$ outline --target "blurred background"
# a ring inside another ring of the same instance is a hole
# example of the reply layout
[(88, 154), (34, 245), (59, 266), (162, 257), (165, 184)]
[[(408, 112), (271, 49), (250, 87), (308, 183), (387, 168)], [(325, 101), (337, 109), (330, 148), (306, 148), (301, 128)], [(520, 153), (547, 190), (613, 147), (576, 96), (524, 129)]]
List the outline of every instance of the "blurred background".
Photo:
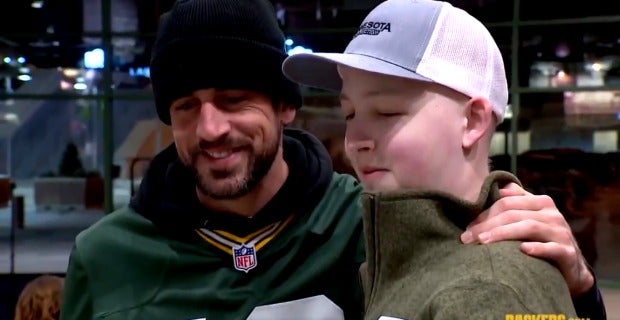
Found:
[[(160, 14), (171, 7), (173, 0), (23, 0), (2, 2), (0, 19), (0, 319), (11, 319), (17, 295), (26, 282), (38, 275), (48, 273), (63, 275), (75, 235), (114, 209), (127, 204), (152, 156), (172, 142), (169, 128), (160, 124), (156, 116), (149, 78), (150, 52)], [(620, 291), (620, 35), (620, 11), (602, 0), (578, 1), (547, 0), (543, 8), (538, 0), (454, 0), (449, 2), (468, 11), (486, 24), (500, 46), (505, 62), (511, 94), (508, 114), (495, 136), (492, 145), (493, 167), (515, 172), (531, 192), (551, 195), (570, 224), (584, 254), (595, 271), (605, 296), (610, 319), (620, 319)], [(287, 37), (284, 45), (290, 54), (308, 51), (342, 52), (368, 11), (380, 2), (375, 0), (273, 0), (276, 16)], [(315, 133), (328, 147), (337, 171), (352, 173), (343, 154), (344, 121), (335, 95), (304, 87), (304, 104), (294, 124)]]

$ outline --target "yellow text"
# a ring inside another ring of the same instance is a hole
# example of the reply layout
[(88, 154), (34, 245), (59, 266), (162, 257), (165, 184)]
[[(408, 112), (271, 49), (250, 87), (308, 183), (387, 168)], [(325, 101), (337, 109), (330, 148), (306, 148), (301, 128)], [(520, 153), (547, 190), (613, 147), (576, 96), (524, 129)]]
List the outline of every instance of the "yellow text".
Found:
[(505, 320), (591, 320), (588, 318), (577, 318), (567, 317), (563, 314), (506, 314)]

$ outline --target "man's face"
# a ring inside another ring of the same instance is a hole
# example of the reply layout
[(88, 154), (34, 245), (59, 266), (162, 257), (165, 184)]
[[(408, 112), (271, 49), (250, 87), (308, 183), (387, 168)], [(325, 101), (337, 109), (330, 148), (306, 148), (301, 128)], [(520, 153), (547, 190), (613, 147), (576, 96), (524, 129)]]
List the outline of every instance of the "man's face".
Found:
[(464, 106), (469, 99), (451, 90), (436, 84), (377, 74), (351, 68), (340, 66), (339, 70), (343, 83), (341, 98), (341, 106), (347, 122), (345, 147), (356, 173), (368, 191), (390, 191), (402, 189), (433, 190), (447, 191), (463, 156), (462, 141), (464, 122)]
[(196, 173), (198, 191), (214, 199), (231, 199), (240, 197), (251, 191), (270, 169), (281, 146), (283, 119), (290, 117), (291, 109), (280, 110), (280, 106), (273, 106), (271, 99), (264, 94), (245, 90), (226, 90), (205, 89), (196, 91), (190, 96), (178, 99), (173, 102), (170, 111), (173, 136), (181, 161)]

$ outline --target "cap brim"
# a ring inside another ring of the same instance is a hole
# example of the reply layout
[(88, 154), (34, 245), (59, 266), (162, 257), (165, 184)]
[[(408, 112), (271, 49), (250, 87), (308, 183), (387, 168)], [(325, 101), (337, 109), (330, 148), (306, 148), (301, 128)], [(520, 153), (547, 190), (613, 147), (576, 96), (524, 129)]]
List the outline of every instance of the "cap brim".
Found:
[(332, 91), (339, 92), (342, 87), (342, 82), (337, 70), (337, 65), (342, 65), (350, 67), (380, 74), (394, 76), (416, 80), (432, 82), (431, 80), (418, 74), (413, 71), (380, 59), (364, 55), (349, 53), (299, 53), (290, 56), (285, 59), (282, 66), (282, 70), (287, 77), (293, 81), (306, 86)]

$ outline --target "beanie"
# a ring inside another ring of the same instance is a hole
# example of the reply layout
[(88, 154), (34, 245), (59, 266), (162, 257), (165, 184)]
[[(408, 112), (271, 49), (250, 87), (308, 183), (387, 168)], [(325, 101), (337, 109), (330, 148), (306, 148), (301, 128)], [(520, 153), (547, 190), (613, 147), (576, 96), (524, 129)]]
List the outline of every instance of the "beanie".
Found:
[(151, 80), (158, 117), (166, 124), (171, 124), (169, 108), (173, 101), (200, 89), (210, 88), (250, 90), (259, 92), (299, 108), (302, 102), (299, 86), (284, 76), (281, 66), (287, 55), (284, 48), (284, 35), (277, 22), (273, 6), (266, 0), (177, 0), (170, 10), (161, 16), (156, 39), (152, 51), (150, 68)]

